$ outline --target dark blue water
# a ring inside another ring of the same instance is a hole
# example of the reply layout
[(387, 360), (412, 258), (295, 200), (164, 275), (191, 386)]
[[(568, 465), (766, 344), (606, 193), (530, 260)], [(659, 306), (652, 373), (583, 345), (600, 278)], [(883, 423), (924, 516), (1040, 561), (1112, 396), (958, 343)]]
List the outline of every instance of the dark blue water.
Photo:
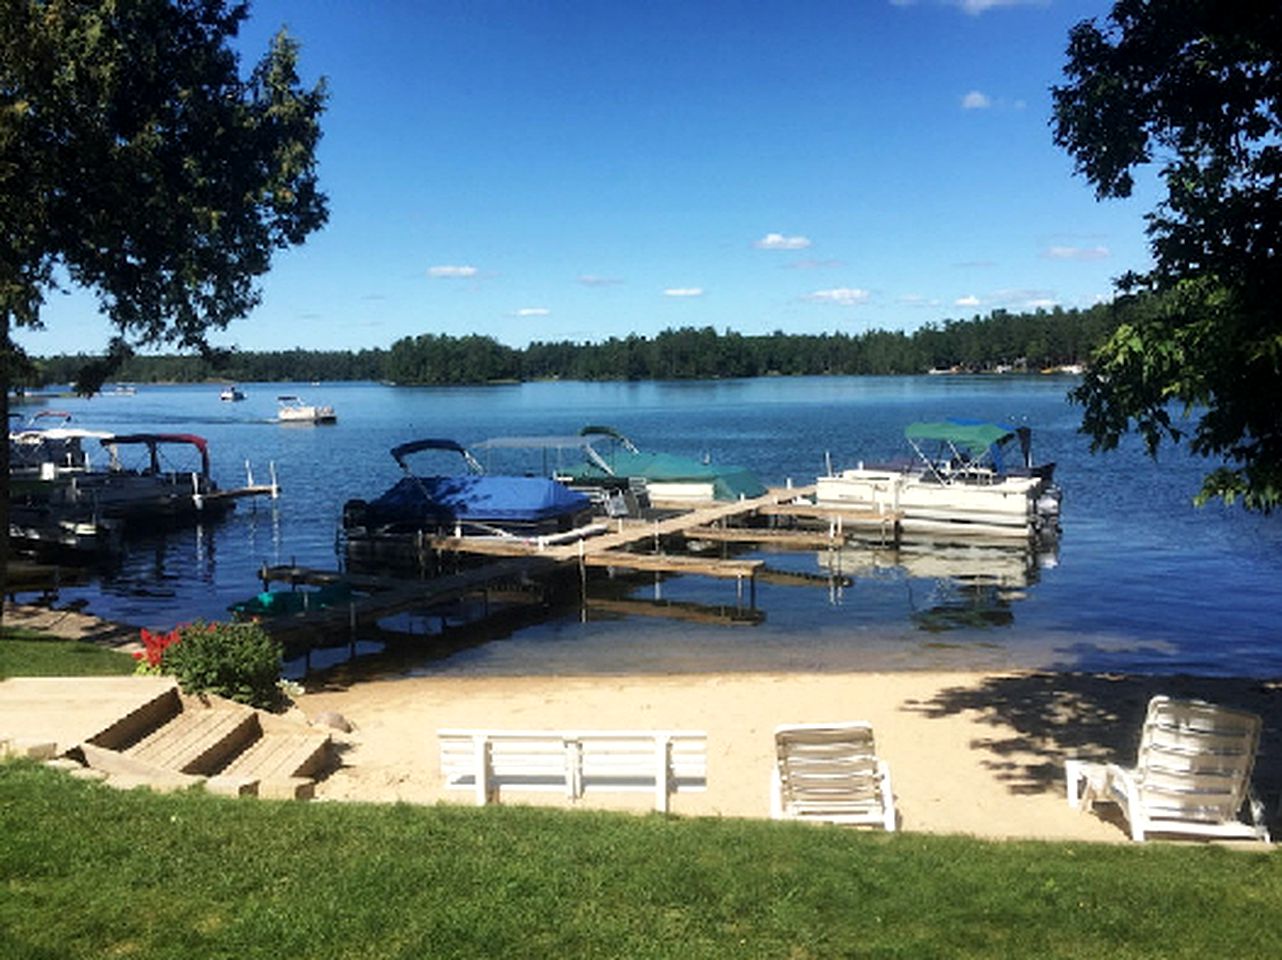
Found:
[[(1054, 460), (1065, 497), (1060, 542), (1037, 553), (957, 559), (930, 548), (897, 554), (854, 549), (835, 559), (815, 552), (762, 554), (773, 567), (820, 575), (836, 564), (854, 580), (848, 587), (757, 585), (755, 606), (766, 614), (761, 625), (731, 627), (635, 618), (600, 620), (571, 612), (453, 655), (449, 666), (481, 671), (804, 670), (1021, 667), (1282, 676), (1282, 516), (1260, 517), (1235, 508), (1191, 506), (1205, 463), (1171, 450), (1154, 464), (1135, 441), (1110, 454), (1093, 456), (1076, 429), (1080, 413), (1064, 400), (1072, 381), (1053, 377), (774, 378), (682, 383), (548, 383), (469, 388), (395, 388), (372, 384), (245, 385), (246, 402), (220, 403), (216, 386), (140, 387), (136, 395), (48, 400), (87, 428), (194, 432), (209, 438), (216, 478), (224, 487), (241, 485), (248, 460), (260, 481), (275, 462), (284, 492), (276, 503), (246, 501), (223, 523), (130, 542), (117, 567), (84, 586), (62, 588), (60, 600), (84, 599), (101, 616), (155, 627), (225, 615), (227, 606), (256, 592), (259, 565), (289, 562), (331, 568), (339, 565), (334, 539), (343, 501), (376, 495), (399, 479), (388, 448), (410, 439), (441, 435), (469, 444), (496, 435), (570, 433), (589, 422), (615, 425), (643, 447), (748, 466), (770, 484), (813, 482), (829, 455), (836, 467), (905, 453), (902, 428), (913, 420), (960, 416), (1029, 423), (1039, 459)], [(743, 601), (732, 582), (679, 578), (633, 588), (633, 597), (732, 606)], [(275, 395), (290, 392), (337, 407), (334, 427), (275, 424)]]

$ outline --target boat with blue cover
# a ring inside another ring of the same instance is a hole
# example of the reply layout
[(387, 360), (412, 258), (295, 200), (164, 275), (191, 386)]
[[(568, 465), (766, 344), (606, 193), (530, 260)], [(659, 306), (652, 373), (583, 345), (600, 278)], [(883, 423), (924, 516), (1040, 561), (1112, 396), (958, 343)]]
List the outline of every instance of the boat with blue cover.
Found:
[[(478, 536), (534, 538), (566, 534), (591, 524), (592, 504), (589, 497), (547, 477), (487, 475), (473, 456), (459, 443), (445, 439), (422, 439), (399, 445), (390, 452), (406, 476), (374, 500), (352, 499), (344, 505), (342, 523), (347, 543), (392, 542), (426, 536)], [(419, 475), (410, 468), (408, 457), (428, 451), (442, 451), (460, 456), (465, 466), (461, 472), (433, 475)]]

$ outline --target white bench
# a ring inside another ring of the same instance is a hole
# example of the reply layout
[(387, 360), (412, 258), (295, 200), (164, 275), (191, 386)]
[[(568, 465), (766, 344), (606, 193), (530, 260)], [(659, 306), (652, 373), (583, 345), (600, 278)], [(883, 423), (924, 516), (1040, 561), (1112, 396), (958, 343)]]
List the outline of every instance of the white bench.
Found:
[(473, 789), (477, 806), (497, 801), (501, 790), (562, 791), (573, 800), (589, 792), (624, 792), (653, 791), (656, 811), (667, 812), (671, 793), (706, 789), (706, 732), (685, 730), (626, 731), (440, 729), (438, 733), (442, 776), (448, 789)]

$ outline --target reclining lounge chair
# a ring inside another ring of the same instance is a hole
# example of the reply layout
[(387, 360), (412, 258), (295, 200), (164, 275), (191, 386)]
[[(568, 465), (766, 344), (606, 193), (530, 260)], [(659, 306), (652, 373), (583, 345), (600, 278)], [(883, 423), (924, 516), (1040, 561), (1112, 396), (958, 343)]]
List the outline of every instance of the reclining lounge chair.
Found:
[(772, 777), (771, 816), (776, 819), (793, 819), (881, 827), (888, 831), (896, 830), (896, 814), (888, 764), (876, 757), (871, 726), (863, 722), (784, 725), (775, 729), (776, 762)]
[(1127, 768), (1114, 764), (1093, 764), (1070, 759), (1066, 765), (1069, 806), (1091, 805), (1098, 800), (1117, 802), (1130, 827), (1132, 839), (1142, 842), (1149, 833), (1269, 841), (1269, 833), (1263, 822), (1263, 807), (1252, 793), (1251, 778), (1262, 723), (1256, 715), (1195, 700), (1178, 700), (1156, 695), (1148, 706), (1134, 768)]

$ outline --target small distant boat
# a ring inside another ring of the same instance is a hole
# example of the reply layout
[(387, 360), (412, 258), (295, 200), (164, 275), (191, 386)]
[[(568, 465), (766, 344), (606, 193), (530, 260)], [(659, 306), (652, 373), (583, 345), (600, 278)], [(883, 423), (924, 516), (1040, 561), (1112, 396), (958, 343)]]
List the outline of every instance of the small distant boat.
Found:
[(221, 391), (219, 397), (221, 401), (228, 402), (237, 402), (245, 400), (245, 393), (236, 385), (229, 385)]
[(134, 396), (137, 392), (135, 385), (128, 383), (121, 383), (115, 385), (109, 394), (115, 396)]
[[(1058, 533), (1062, 492), (1053, 482), (1054, 463), (1033, 464), (1030, 428), (965, 420), (911, 423), (905, 430), (905, 437), (917, 456), (913, 463), (878, 465), (865, 464), (817, 479), (816, 502), (882, 514), (898, 513), (903, 530), (975, 534), (983, 536), (1028, 536)], [(1011, 443), (1018, 445), (1020, 463), (1007, 465)]]
[(314, 405), (305, 403), (301, 398), (295, 395), (279, 395), (278, 399), (279, 407), (277, 418), (278, 422), (297, 423), (336, 423), (337, 418), (334, 408), (329, 405)]

